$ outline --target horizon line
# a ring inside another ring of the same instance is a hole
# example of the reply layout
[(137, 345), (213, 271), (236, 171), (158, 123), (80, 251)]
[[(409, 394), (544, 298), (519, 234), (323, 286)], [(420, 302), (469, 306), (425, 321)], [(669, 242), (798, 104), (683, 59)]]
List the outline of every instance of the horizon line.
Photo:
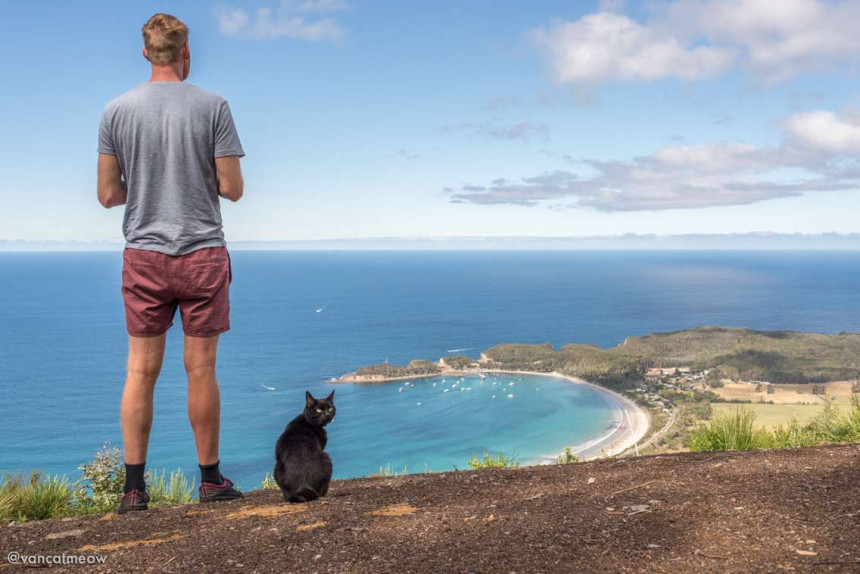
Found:
[[(560, 236), (437, 236), (306, 239), (242, 239), (228, 240), (227, 245), (238, 250), (304, 251), (371, 251), (488, 250), (756, 250), (860, 250), (860, 233), (840, 233), (834, 232), (810, 233), (747, 232), (722, 234), (683, 234), (667, 235), (630, 233), (614, 235)], [(126, 243), (120, 239), (82, 240), (18, 239), (0, 239), (0, 252), (43, 251), (110, 251), (122, 249)]]

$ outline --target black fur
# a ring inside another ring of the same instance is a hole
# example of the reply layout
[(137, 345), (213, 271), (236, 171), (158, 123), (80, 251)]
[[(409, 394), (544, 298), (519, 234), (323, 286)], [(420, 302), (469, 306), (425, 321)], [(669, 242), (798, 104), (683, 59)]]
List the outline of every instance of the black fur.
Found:
[(327, 434), (324, 428), (335, 416), (334, 391), (326, 399), (316, 399), (306, 391), (306, 406), (303, 412), (289, 423), (277, 442), (275, 452), (276, 465), (274, 471), (274, 477), (282, 492), (285, 502), (308, 502), (326, 495), (332, 473), (332, 462), (328, 454), (324, 452), (327, 441)]

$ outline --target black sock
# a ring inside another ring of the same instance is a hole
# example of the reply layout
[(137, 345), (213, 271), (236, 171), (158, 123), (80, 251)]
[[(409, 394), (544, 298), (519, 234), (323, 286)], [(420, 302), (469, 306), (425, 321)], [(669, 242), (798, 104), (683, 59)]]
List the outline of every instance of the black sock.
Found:
[(126, 472), (124, 492), (127, 493), (135, 489), (145, 489), (145, 482), (144, 475), (145, 463), (137, 464), (127, 464), (126, 462), (125, 467)]
[(216, 463), (209, 465), (199, 465), (201, 472), (201, 481), (219, 485), (222, 481), (222, 478), (219, 467), (221, 461), (217, 461)]

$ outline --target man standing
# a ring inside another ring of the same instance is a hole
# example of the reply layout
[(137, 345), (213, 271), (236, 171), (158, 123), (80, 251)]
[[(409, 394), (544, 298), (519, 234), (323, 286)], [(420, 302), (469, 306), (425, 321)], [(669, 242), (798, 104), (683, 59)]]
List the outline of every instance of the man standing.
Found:
[(188, 381), (188, 414), (194, 433), (201, 474), (200, 503), (241, 498), (231, 482), (219, 473), (220, 394), (216, 378), (216, 357), (219, 335), (229, 329), (229, 286), (233, 275), (222, 229), (219, 196), (237, 202), (244, 193), (239, 159), (244, 153), (226, 100), (185, 82), (191, 69), (187, 25), (171, 15), (155, 14), (143, 27), (143, 55), (151, 64), (151, 79), (106, 104), (99, 129), (98, 199), (105, 208), (125, 205), (123, 228), (126, 244), (123, 259), (122, 288), (129, 339), (128, 370), (120, 408), (127, 482), (119, 513), (148, 509), (149, 498), (144, 481), (144, 469), (153, 414), (153, 396), (165, 349), (166, 335), (178, 307), (185, 332), (184, 360)]

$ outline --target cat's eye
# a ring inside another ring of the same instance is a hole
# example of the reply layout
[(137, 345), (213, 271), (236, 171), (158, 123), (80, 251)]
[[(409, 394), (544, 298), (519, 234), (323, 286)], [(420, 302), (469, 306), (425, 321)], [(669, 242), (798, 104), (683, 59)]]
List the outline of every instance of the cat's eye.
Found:
[(320, 413), (323, 411), (321, 410), (323, 409), (319, 408), (314, 409), (316, 410), (316, 412)]

